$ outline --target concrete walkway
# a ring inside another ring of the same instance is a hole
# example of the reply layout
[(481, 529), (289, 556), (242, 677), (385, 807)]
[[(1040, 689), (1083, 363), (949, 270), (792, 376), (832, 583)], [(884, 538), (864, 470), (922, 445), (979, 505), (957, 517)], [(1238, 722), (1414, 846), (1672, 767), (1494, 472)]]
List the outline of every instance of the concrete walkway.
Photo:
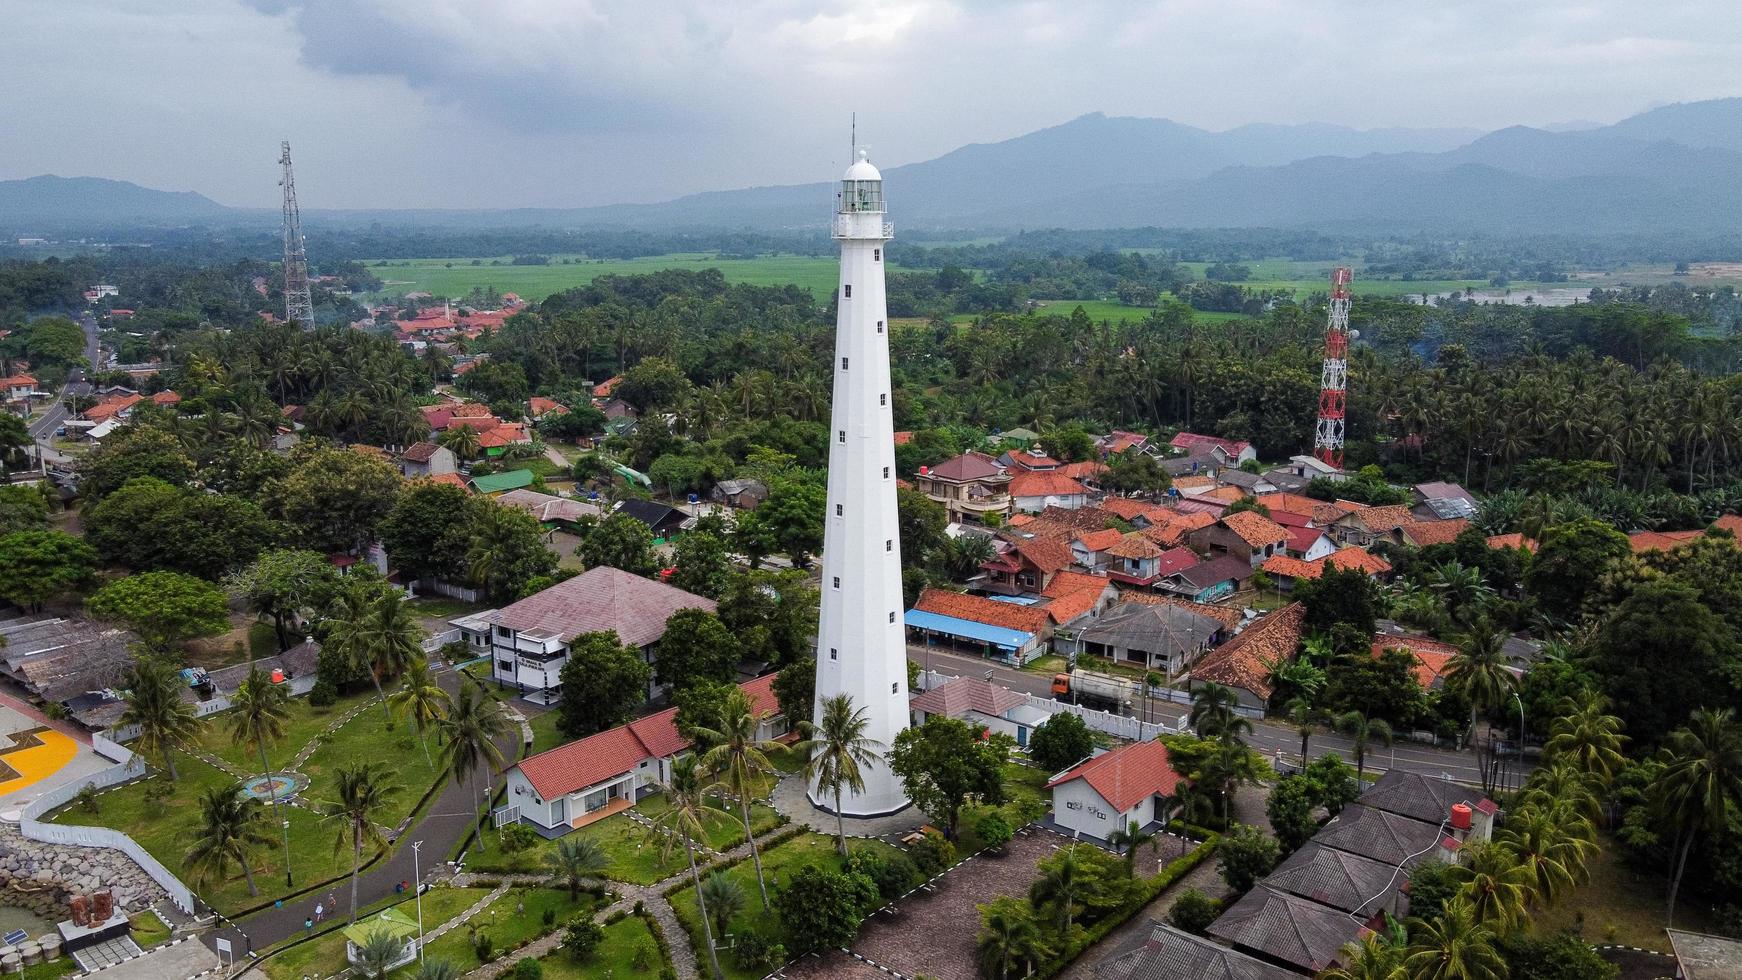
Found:
[[(837, 834), (837, 820), (834, 814), (814, 806), (808, 798), (806, 781), (800, 775), (788, 775), (777, 783), (768, 802), (777, 811), (793, 822), (831, 836)], [(846, 817), (842, 823), (847, 837), (891, 839), (909, 833), (928, 823), (930, 818), (916, 807), (911, 806), (895, 814), (865, 819)]]

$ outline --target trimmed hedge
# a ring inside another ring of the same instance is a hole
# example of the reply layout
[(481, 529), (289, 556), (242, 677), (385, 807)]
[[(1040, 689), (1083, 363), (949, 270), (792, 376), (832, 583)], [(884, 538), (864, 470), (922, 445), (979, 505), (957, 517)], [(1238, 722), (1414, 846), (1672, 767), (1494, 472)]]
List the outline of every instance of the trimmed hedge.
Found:
[[(809, 832), (808, 828), (802, 825), (795, 825), (769, 837), (757, 840), (758, 851), (765, 851)], [(728, 869), (751, 859), (748, 853), (741, 857), (698, 866), (696, 870), (698, 875), (704, 877), (714, 871)], [(693, 887), (687, 874), (680, 873), (674, 877), (673, 883), (662, 890), (661, 894), (668, 899), (683, 889)]]
[(1076, 960), (1082, 953), (1128, 921), (1180, 879), (1214, 854), (1219, 840), (1214, 834), (1187, 854), (1166, 865), (1160, 874), (1143, 882), (1128, 902), (1114, 913), (1102, 919), (1083, 932), (1080, 941), (1067, 944), (1055, 958), (1043, 964), (1032, 976), (1032, 980), (1046, 980), (1057, 975)]

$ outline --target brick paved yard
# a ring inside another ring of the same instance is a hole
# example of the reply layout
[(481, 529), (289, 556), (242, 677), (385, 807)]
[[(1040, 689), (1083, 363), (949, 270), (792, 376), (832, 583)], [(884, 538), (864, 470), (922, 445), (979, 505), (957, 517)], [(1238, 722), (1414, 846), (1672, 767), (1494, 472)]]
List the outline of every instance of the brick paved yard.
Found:
[[(1003, 856), (973, 858), (938, 880), (930, 889), (915, 893), (893, 910), (879, 914), (864, 924), (852, 951), (892, 971), (910, 977), (923, 974), (943, 980), (978, 980), (975, 945), (980, 923), (977, 906), (1004, 895), (1023, 896), (1038, 875), (1037, 864), (1068, 841), (1050, 832), (1032, 830), (1014, 837)], [(880, 974), (852, 958), (838, 952), (826, 957), (803, 960), (783, 974), (791, 980), (866, 980)]]

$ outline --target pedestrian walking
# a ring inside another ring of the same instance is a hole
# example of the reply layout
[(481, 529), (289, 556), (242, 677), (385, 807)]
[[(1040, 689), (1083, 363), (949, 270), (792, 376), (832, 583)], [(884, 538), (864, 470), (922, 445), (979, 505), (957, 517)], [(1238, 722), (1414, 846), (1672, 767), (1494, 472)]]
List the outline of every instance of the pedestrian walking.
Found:
[(313, 918), (305, 916), (305, 931), (312, 933), (314, 922)]
[(314, 920), (317, 922), (324, 921), (325, 913), (325, 909), (323, 903), (317, 902), (314, 913)]

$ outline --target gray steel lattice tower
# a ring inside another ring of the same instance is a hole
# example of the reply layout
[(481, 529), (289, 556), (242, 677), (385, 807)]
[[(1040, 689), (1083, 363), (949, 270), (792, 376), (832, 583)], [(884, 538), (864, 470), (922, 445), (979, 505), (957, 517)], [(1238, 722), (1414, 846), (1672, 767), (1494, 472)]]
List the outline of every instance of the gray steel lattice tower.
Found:
[(300, 215), (296, 196), (289, 141), (282, 141), (281, 148), (283, 203), (283, 257), (285, 314), (287, 321), (295, 321), (305, 329), (313, 329), (314, 322), (304, 241), (300, 228)]

